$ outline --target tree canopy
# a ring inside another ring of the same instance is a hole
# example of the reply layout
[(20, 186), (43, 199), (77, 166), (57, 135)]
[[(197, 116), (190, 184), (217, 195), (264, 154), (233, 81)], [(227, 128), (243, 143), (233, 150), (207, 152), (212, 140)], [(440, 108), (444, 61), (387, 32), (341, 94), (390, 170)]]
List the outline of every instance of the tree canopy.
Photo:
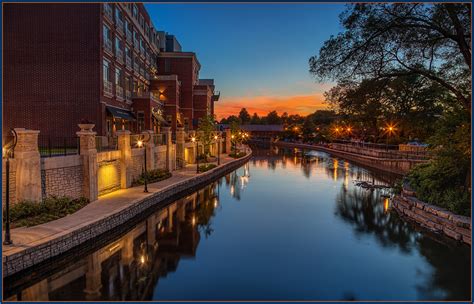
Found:
[(317, 56), (310, 57), (310, 72), (320, 80), (330, 79), (340, 81), (361, 81), (368, 78), (378, 80), (401, 76), (418, 75), (437, 83), (451, 92), (466, 110), (470, 111), (471, 99), (471, 9), (470, 3), (460, 4), (449, 3), (441, 4), (402, 3), (397, 4), (361, 4), (349, 5), (339, 18), (344, 30), (326, 41)]

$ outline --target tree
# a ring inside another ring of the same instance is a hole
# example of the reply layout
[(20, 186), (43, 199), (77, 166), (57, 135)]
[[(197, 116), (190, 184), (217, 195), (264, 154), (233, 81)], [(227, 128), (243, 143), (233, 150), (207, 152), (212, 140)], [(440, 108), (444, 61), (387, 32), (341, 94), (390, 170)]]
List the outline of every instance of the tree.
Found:
[(241, 124), (247, 124), (249, 123), (251, 119), (250, 115), (246, 109), (247, 108), (243, 108), (240, 110), (239, 117)]
[(281, 120), (276, 111), (272, 111), (267, 114), (266, 119), (268, 124), (280, 124), (281, 122)]
[(214, 138), (214, 133), (216, 130), (215, 119), (214, 115), (207, 115), (200, 118), (198, 126), (198, 141), (203, 145), (204, 151), (204, 155), (207, 162), (207, 158), (210, 156), (210, 147), (213, 142)]
[(251, 124), (260, 124), (261, 122), (261, 120), (257, 113), (254, 113), (250, 121)]
[(453, 3), (437, 4), (405, 3), (401, 4), (352, 4), (341, 16), (340, 22), (344, 31), (326, 41), (317, 56), (310, 57), (310, 73), (320, 79), (334, 79), (340, 81), (361, 81), (365, 79), (389, 79), (400, 76), (418, 75), (437, 83), (452, 93), (465, 110), (470, 111), (471, 101), (471, 8), (469, 3), (457, 4)]
[(228, 117), (227, 120), (227, 124), (231, 125), (234, 121), (235, 122), (240, 125), (241, 122), (239, 117), (235, 116), (236, 115), (232, 115)]

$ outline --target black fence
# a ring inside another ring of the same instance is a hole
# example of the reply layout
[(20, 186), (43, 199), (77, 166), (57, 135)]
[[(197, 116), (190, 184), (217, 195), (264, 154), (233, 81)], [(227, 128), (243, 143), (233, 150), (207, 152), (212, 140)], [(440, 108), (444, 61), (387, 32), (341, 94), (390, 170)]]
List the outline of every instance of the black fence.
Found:
[(80, 153), (80, 142), (79, 137), (59, 137), (43, 136), (39, 135), (38, 140), (38, 146), (41, 158), (42, 157), (64, 156), (69, 155), (76, 155)]

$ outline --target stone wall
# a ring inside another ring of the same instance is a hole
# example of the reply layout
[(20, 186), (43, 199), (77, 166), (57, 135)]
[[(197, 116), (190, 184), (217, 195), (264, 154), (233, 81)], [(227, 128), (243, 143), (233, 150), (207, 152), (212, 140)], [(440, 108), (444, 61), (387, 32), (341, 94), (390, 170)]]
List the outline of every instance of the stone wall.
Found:
[(73, 198), (78, 198), (82, 196), (82, 188), (83, 180), (82, 163), (80, 157), (77, 155), (47, 158), (41, 159), (41, 172), (42, 198), (53, 196), (67, 196)]
[(392, 205), (399, 214), (415, 222), (423, 227), (436, 233), (445, 235), (458, 241), (471, 245), (471, 218), (457, 215), (445, 209), (429, 204), (423, 202), (412, 196), (407, 191), (403, 191), (401, 195), (395, 196), (392, 201)]
[(120, 151), (116, 150), (117, 151), (111, 151), (101, 152), (97, 154), (98, 168), (98, 196), (103, 195), (117, 190), (121, 188), (121, 176), (120, 155)]
[(134, 148), (136, 149), (132, 149), (131, 168), (130, 167), (131, 177), (132, 181), (135, 180), (142, 174), (144, 165), (144, 157), (145, 149), (144, 149)]
[(34, 246), (9, 254), (3, 256), (3, 270), (2, 274), (4, 278), (25, 269), (77, 247), (102, 235), (105, 237), (112, 230), (127, 224), (127, 222), (137, 217), (150, 208), (158, 205), (166, 200), (203, 186), (212, 181), (222, 176), (231, 172), (241, 166), (249, 160), (252, 154), (250, 150), (247, 150), (247, 156), (232, 161), (224, 165), (176, 183), (154, 193), (139, 201), (135, 201), (128, 206), (111, 215), (96, 220), (72, 231), (66, 231), (58, 232), (54, 237), (44, 241), (41, 245)]
[(162, 145), (155, 147), (155, 164), (156, 168), (162, 169), (166, 169), (166, 159), (167, 147)]
[[(14, 159), (10, 159), (10, 178), (9, 176), (10, 185), (9, 183), (10, 188), (10, 192), (9, 190), (10, 196), (9, 195), (10, 200), (11, 205), (12, 204), (16, 203), (16, 166), (15, 161)], [(5, 203), (6, 199), (6, 167), (6, 162), (3, 158), (2, 163), (2, 195), (2, 207)]]

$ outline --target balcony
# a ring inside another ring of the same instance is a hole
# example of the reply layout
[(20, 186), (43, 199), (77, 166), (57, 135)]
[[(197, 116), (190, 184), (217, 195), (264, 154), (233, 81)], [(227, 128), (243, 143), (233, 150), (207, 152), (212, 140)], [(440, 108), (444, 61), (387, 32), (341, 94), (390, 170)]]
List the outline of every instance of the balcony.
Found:
[(104, 80), (103, 83), (103, 90), (104, 96), (111, 97), (113, 97), (113, 87), (112, 82)]
[(133, 40), (131, 31), (129, 30), (127, 30), (126, 33), (126, 38), (127, 42), (131, 44)]
[(126, 57), (126, 66), (128, 69), (132, 69), (132, 62), (131, 57), (127, 56)]
[(131, 101), (132, 95), (131, 91), (127, 90), (125, 92), (125, 96), (127, 101)]
[(124, 91), (122, 87), (118, 85), (116, 87), (116, 96), (118, 100), (123, 101), (124, 99)]
[(112, 41), (109, 39), (103, 41), (104, 45), (104, 51), (111, 55), (113, 55), (113, 50), (112, 52), (113, 46)]
[(122, 50), (118, 48), (116, 48), (116, 58), (118, 62), (123, 63), (123, 60), (124, 54)]
[(139, 41), (136, 39), (134, 39), (133, 42), (134, 47), (137, 51), (139, 48)]
[(109, 20), (107, 21), (113, 22), (113, 10), (110, 4), (103, 3), (103, 9), (104, 17)]
[(159, 100), (159, 96), (154, 95), (152, 92), (139, 92), (141, 93), (134, 92), (133, 94), (133, 98), (136, 98), (149, 99), (157, 103), (161, 104), (163, 103)]

